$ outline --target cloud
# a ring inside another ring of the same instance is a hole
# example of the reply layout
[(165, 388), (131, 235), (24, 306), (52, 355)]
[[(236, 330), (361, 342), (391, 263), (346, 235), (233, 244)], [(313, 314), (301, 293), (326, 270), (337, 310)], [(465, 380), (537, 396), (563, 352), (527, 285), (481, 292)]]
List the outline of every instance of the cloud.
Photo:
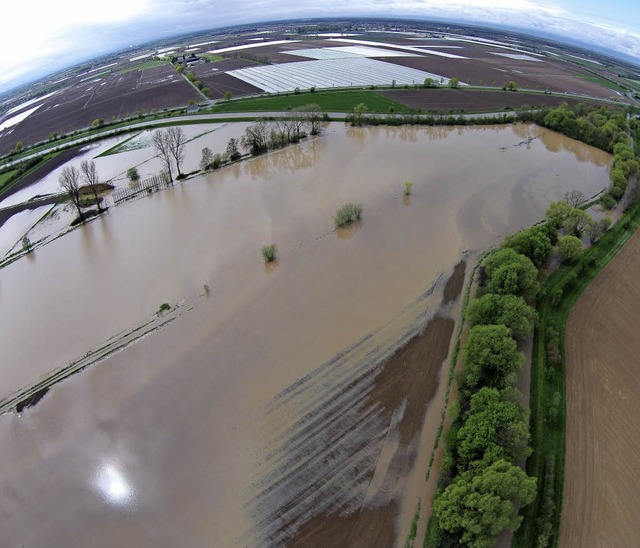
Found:
[(260, 21), (298, 18), (360, 16), (400, 17), (426, 19), (431, 18), (514, 27), (552, 34), (575, 40), (584, 40), (586, 36), (591, 43), (640, 58), (640, 28), (630, 28), (627, 22), (611, 23), (606, 6), (602, 6), (602, 20), (589, 12), (590, 21), (576, 19), (576, 15), (563, 8), (568, 0), (358, 0), (332, 3), (325, 0), (309, 0), (293, 4), (288, 0), (111, 0), (88, 5), (86, 0), (59, 0), (45, 3), (38, 0), (24, 0), (3, 6), (4, 21), (8, 21), (0, 35), (0, 46), (3, 51), (17, 51), (20, 62), (14, 63), (5, 56), (0, 74), (0, 91), (46, 73), (97, 55), (155, 39), (199, 30)]

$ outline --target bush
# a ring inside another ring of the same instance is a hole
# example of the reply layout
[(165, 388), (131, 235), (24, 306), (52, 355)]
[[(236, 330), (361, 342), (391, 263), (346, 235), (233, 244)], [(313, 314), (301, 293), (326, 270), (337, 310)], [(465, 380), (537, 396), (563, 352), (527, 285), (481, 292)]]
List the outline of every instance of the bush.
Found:
[(336, 228), (344, 227), (349, 224), (360, 220), (362, 215), (363, 207), (362, 205), (350, 202), (345, 204), (338, 209), (334, 217), (334, 221)]
[(263, 258), (265, 263), (269, 263), (275, 261), (277, 256), (277, 246), (274, 244), (269, 244), (271, 245), (264, 246), (261, 251)]
[(608, 210), (613, 209), (616, 204), (616, 200), (609, 194), (607, 194), (602, 197), (601, 202), (604, 208)]
[(138, 171), (136, 167), (132, 167), (128, 169), (126, 174), (128, 178), (132, 181), (138, 181), (140, 178)]

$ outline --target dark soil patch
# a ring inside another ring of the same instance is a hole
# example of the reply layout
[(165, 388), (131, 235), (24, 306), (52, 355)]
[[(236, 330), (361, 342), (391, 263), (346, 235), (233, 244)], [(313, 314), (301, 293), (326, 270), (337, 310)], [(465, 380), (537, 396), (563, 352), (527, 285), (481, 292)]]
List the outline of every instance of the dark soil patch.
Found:
[(210, 76), (202, 77), (201, 81), (205, 87), (209, 89), (211, 99), (219, 99), (223, 97), (226, 91), (230, 91), (234, 97), (240, 97), (250, 95), (262, 94), (263, 90), (241, 80), (229, 74), (222, 72), (212, 73)]
[(557, 106), (564, 102), (572, 105), (580, 102), (589, 103), (587, 101), (553, 95), (503, 91), (482, 91), (459, 89), (417, 89), (412, 90), (391, 90), (377, 92), (381, 95), (404, 104), (412, 108), (427, 112), (431, 111), (444, 112), (463, 110), (502, 110), (507, 107), (513, 108), (524, 106), (538, 107), (543, 106)]
[[(62, 152), (26, 176), (21, 179), (7, 190), (2, 196), (2, 200), (27, 187), (37, 182), (62, 165), (79, 155), (81, 151), (79, 147), (75, 147)], [(2, 203), (0, 200), (0, 208), (2, 207)]]
[[(384, 411), (384, 420), (389, 422), (396, 411), (406, 402), (406, 406), (395, 429), (399, 436), (400, 444), (386, 470), (385, 485), (396, 485), (413, 467), (417, 453), (416, 438), (421, 432), (429, 403), (434, 396), (437, 388), (438, 374), (447, 356), (454, 325), (453, 319), (436, 316), (427, 325), (423, 333), (412, 339), (382, 366), (382, 370), (375, 379), (375, 385), (368, 397), (366, 406), (380, 406)], [(377, 507), (363, 507), (347, 516), (336, 513), (324, 513), (305, 523), (286, 546), (368, 546), (393, 546), (397, 536), (396, 521), (399, 509), (399, 500), (394, 499)], [(365, 481), (371, 481), (375, 470), (371, 470)], [(285, 523), (283, 529), (290, 525)]]
[(445, 305), (456, 301), (459, 297), (462, 291), (464, 284), (466, 268), (466, 263), (462, 261), (456, 265), (452, 274), (445, 286), (442, 303)]

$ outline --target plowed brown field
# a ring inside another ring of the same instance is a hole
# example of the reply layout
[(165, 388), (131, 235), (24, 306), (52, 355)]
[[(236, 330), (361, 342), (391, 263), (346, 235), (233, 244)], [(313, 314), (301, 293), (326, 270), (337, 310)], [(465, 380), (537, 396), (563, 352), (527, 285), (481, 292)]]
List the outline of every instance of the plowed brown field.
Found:
[(569, 318), (567, 330), (567, 437), (565, 482), (560, 547), (637, 546), (640, 538), (640, 390), (640, 340), (637, 335), (640, 316), (640, 230), (593, 282), (577, 302)]

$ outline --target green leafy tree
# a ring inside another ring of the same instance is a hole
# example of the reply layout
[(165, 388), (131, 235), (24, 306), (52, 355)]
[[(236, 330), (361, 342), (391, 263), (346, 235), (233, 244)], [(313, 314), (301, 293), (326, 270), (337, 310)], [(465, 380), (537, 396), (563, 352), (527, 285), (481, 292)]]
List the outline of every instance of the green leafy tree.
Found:
[(523, 230), (513, 235), (507, 236), (504, 241), (503, 247), (510, 248), (527, 257), (539, 268), (546, 262), (553, 248), (545, 227), (541, 226), (535, 226), (530, 228)]
[(223, 98), (225, 101), (229, 101), (233, 96), (233, 93), (229, 90), (225, 91)]
[(519, 527), (523, 517), (518, 516), (518, 509), (534, 501), (536, 494), (536, 478), (530, 478), (519, 468), (504, 460), (499, 460), (476, 473), (469, 471), (458, 476), (434, 502), (434, 509), (440, 528), (458, 536), (463, 544), (472, 548), (487, 548), (494, 545), (498, 534), (506, 529), (514, 531)]
[(484, 386), (496, 388), (505, 388), (513, 382), (513, 375), (519, 371), (524, 360), (524, 354), (518, 351), (516, 342), (511, 336), (511, 331), (504, 325), (477, 325), (470, 330), (467, 343), (464, 348), (463, 353), (464, 370), (463, 375), (463, 385), (466, 390), (472, 390)]
[(572, 209), (572, 210), (564, 223), (565, 230), (571, 235), (581, 237), (585, 229), (588, 227), (592, 220), (588, 213), (579, 209)]
[(459, 79), (456, 77), (452, 77), (449, 82), (449, 86), (454, 89), (458, 88), (459, 86)]
[(511, 91), (517, 91), (518, 87), (518, 85), (515, 81), (511, 80), (506, 83), (504, 87), (504, 90)]
[(128, 169), (126, 174), (130, 181), (137, 181), (141, 178), (140, 177), (139, 173), (136, 167), (132, 167)]
[(484, 268), (488, 278), (486, 285), (487, 290), (492, 293), (520, 295), (528, 299), (535, 298), (539, 287), (537, 280), (538, 271), (531, 260), (510, 248), (503, 248), (490, 254), (484, 262)]
[(512, 336), (517, 339), (522, 339), (532, 332), (537, 316), (535, 309), (528, 305), (522, 297), (510, 295), (487, 294), (471, 301), (466, 312), (466, 317), (471, 325), (505, 325), (510, 331)]
[(23, 143), (22, 141), (18, 141), (15, 146), (15, 151), (18, 152), (22, 151), (24, 147)]
[(505, 459), (510, 461), (527, 456), (530, 452), (528, 445), (529, 438), (528, 415), (518, 404), (503, 398), (500, 392), (496, 389), (485, 387), (474, 394), (471, 398), (470, 407), (463, 425), (457, 433), (457, 447), (459, 462), (463, 469), (468, 469), (475, 461), (481, 461), (487, 465), (499, 459)]
[(429, 77), (426, 77), (424, 81), (424, 87), (427, 88), (431, 88), (435, 86), (433, 78)]
[(558, 229), (562, 227), (572, 210), (572, 207), (564, 200), (559, 200), (561, 201), (552, 202), (547, 209), (545, 216), (548, 222)]
[(366, 105), (364, 103), (360, 103), (353, 107), (352, 123), (353, 127), (362, 126), (364, 113), (368, 110)]
[(558, 251), (563, 260), (567, 262), (574, 262), (581, 256), (583, 249), (581, 240), (574, 236), (568, 235), (559, 239), (558, 244)]

